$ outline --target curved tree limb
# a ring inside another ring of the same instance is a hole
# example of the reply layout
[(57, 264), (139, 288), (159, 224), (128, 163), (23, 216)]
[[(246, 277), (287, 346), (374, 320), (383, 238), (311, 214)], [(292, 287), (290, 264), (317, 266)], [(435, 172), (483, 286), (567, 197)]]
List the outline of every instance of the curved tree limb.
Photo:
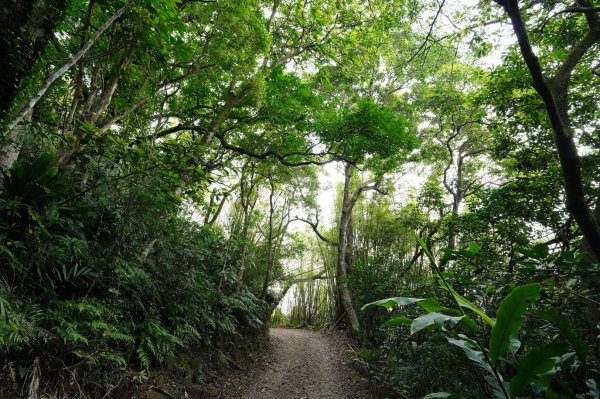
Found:
[(295, 217), (295, 218), (290, 220), (290, 222), (293, 221), (301, 221), (309, 225), (313, 230), (318, 237), (320, 239), (326, 243), (332, 246), (338, 246), (338, 243), (325, 237), (318, 229), (318, 220), (317, 223), (312, 222), (306, 219)]

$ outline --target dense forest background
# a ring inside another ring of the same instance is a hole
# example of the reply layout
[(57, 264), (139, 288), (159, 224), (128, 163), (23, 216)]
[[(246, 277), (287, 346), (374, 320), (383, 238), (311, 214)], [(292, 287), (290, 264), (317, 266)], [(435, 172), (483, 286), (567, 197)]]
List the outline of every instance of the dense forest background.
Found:
[[(451, 0), (59, 0), (21, 2), (0, 1), (0, 171), (0, 397), (120, 398), (138, 394), (163, 375), (200, 384), (217, 368), (238, 363), (261, 348), (269, 324), (321, 328), (345, 328), (361, 347), (353, 354), (393, 397), (598, 398), (599, 388), (600, 127), (600, 6), (592, 0), (486, 0), (466, 2)], [(338, 183), (326, 190), (321, 180), (334, 172)]]

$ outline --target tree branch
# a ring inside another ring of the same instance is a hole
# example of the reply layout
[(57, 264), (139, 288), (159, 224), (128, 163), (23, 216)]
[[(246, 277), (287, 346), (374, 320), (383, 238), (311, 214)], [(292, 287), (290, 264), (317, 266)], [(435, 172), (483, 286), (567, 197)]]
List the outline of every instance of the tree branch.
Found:
[(111, 24), (116, 20), (132, 5), (134, 0), (129, 0), (125, 5), (118, 10), (96, 30), (92, 36), (78, 52), (71, 57), (71, 59), (47, 78), (42, 86), (23, 108), (21, 110), (15, 119), (7, 125), (5, 132), (9, 132), (13, 130), (15, 126), (22, 122), (54, 82), (58, 79), (80, 60)]
[(320, 239), (326, 243), (332, 246), (338, 246), (338, 243), (329, 239), (319, 232), (318, 227), (318, 221), (314, 223), (306, 219), (296, 217), (292, 219), (291, 218), (290, 222), (297, 221), (301, 221), (311, 226), (313, 230), (318, 237)]
[(311, 160), (298, 162), (291, 162), (286, 159), (293, 156), (321, 157), (334, 154), (326, 152), (321, 153), (292, 152), (284, 154), (280, 154), (270, 150), (260, 153), (255, 152), (248, 149), (227, 143), (222, 134), (216, 134), (215, 136), (219, 141), (223, 148), (255, 159), (259, 159), (276, 158), (282, 165), (293, 167), (311, 165), (324, 165), (333, 162), (339, 158), (333, 158), (322, 161)]
[[(600, 259), (600, 228), (597, 221), (593, 217), (590, 208), (586, 202), (581, 172), (580, 159), (568, 121), (566, 100), (568, 78), (573, 67), (572, 63), (580, 60), (583, 55), (582, 50), (590, 48), (580, 42), (567, 58), (560, 69), (558, 75), (567, 80), (551, 88), (544, 76), (537, 57), (533, 51), (518, 4), (518, 0), (494, 0), (503, 7), (511, 20), (518, 42), (522, 56), (532, 77), (534, 87), (543, 100), (554, 134), (554, 139), (559, 158), (565, 191), (567, 208), (574, 218), (581, 229), (596, 259)], [(564, 102), (557, 103), (555, 93), (560, 92), (559, 95)]]

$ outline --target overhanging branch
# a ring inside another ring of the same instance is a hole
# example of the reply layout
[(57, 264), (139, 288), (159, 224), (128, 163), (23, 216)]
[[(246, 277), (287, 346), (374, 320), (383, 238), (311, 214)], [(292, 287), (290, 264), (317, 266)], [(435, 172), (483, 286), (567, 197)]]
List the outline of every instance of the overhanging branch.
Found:
[(311, 227), (319, 239), (332, 246), (338, 246), (338, 243), (329, 239), (319, 232), (318, 227), (318, 222), (316, 223), (310, 221), (306, 219), (296, 217), (296, 218), (290, 220), (290, 222), (295, 221), (301, 221), (311, 226)]

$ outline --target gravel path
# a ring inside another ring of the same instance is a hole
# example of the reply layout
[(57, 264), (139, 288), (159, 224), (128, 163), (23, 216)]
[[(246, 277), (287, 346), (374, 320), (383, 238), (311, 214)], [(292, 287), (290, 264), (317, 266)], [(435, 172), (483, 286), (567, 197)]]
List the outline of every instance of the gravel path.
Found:
[(371, 399), (375, 397), (369, 390), (369, 382), (350, 366), (351, 358), (343, 351), (347, 344), (341, 335), (291, 329), (270, 329), (272, 349), (267, 356), (225, 383), (221, 388), (218, 398), (239, 399)]

